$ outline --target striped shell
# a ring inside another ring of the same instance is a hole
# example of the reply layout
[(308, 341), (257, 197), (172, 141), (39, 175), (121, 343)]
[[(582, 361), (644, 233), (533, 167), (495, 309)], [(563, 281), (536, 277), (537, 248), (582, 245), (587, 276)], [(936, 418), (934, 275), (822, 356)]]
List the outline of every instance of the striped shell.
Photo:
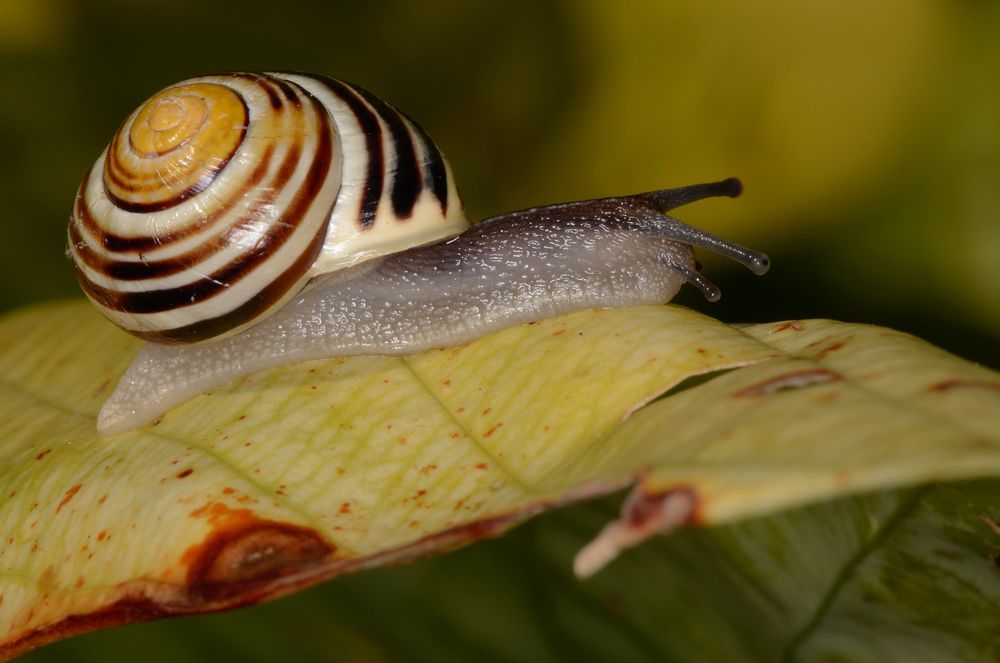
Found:
[(231, 335), (272, 314), (316, 276), (459, 233), (468, 227), (448, 164), (425, 132), (406, 116), (362, 88), (324, 77), (294, 74), (227, 74), (190, 79), (157, 93), (129, 117), (80, 185), (69, 228), (69, 252), (84, 291), (111, 321), (136, 336), (161, 343), (187, 343)]

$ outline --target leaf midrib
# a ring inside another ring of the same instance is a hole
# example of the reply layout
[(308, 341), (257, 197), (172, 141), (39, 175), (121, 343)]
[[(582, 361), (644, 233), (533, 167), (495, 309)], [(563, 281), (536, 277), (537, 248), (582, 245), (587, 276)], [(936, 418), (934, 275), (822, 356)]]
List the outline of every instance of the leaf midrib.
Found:
[(810, 637), (816, 633), (842, 592), (854, 578), (857, 571), (870, 556), (879, 550), (882, 545), (905, 521), (931, 489), (931, 485), (926, 485), (911, 490), (901, 503), (876, 531), (847, 561), (838, 573), (818, 604), (812, 616), (789, 640), (783, 650), (780, 660), (784, 663), (795, 663), (797, 654)]

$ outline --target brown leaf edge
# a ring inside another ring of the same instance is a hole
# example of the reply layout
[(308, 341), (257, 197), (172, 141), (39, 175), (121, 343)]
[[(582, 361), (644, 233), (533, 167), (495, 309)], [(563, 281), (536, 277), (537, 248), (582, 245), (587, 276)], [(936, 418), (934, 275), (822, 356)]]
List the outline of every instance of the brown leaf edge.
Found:
[(400, 565), (501, 535), (518, 524), (543, 512), (614, 492), (638, 479), (633, 475), (620, 482), (588, 484), (557, 498), (526, 505), (507, 513), (467, 523), (429, 535), (403, 546), (361, 558), (337, 558), (335, 546), (314, 529), (259, 518), (247, 509), (234, 510), (214, 503), (216, 528), (182, 556), (187, 565), (186, 584), (176, 585), (145, 581), (123, 583), (117, 590), (118, 597), (89, 613), (71, 615), (0, 644), (0, 661), (8, 661), (31, 650), (68, 637), (132, 623), (230, 610), (278, 598), (348, 573), (386, 565)]

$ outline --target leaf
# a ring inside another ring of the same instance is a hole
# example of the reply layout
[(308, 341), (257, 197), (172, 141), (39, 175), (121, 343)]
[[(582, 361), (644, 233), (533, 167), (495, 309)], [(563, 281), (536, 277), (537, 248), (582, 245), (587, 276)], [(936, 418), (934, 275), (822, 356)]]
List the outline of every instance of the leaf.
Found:
[[(6, 655), (76, 632), (139, 619), (223, 609), (281, 595), (348, 571), (405, 560), (493, 535), (541, 510), (612, 490), (642, 476), (622, 524), (613, 525), (582, 558), (581, 570), (592, 571), (624, 545), (680, 523), (726, 521), (853, 491), (947, 478), (995, 474), (1000, 466), (997, 377), (904, 335), (882, 329), (816, 321), (748, 327), (742, 331), (674, 306), (588, 312), (514, 328), (466, 346), (411, 357), (334, 359), (292, 366), (242, 380), (178, 407), (148, 429), (99, 441), (94, 434), (95, 412), (137, 345), (80, 304), (59, 304), (21, 312), (0, 323), (1, 440), (2, 529), (0, 626)], [(629, 414), (688, 377), (743, 366), (653, 402), (622, 424)]]
[[(646, 458), (654, 467), (631, 495), (622, 520), (611, 524), (577, 560), (577, 571), (585, 575), (597, 569), (621, 548), (647, 538), (650, 534), (694, 520), (703, 523), (725, 522), (831, 496), (923, 482), (998, 474), (1000, 465), (1000, 378), (992, 371), (966, 363), (913, 337), (883, 328), (826, 321), (795, 321), (747, 327), (745, 333), (783, 352), (784, 357), (718, 377), (708, 384), (650, 405), (613, 433), (604, 444), (587, 449), (608, 472), (624, 459)], [(669, 423), (670, 441), (666, 445), (658, 434)]]
[(991, 663), (999, 658), (994, 634), (1000, 626), (1000, 588), (995, 561), (1000, 538), (983, 519), (995, 513), (1000, 481), (988, 480), (876, 493), (826, 502), (723, 526), (690, 529), (651, 540), (587, 582), (577, 582), (569, 572), (571, 556), (617, 509), (617, 495), (544, 514), (502, 537), (417, 564), (353, 574), (280, 601), (195, 619), (165, 620), (73, 638), (28, 654), (23, 663), (141, 659), (147, 663), (206, 663), (222, 659), (257, 663), (293, 660), (300, 663), (340, 660), (490, 660), (499, 662), (589, 660), (738, 662), (809, 661), (954, 661)]

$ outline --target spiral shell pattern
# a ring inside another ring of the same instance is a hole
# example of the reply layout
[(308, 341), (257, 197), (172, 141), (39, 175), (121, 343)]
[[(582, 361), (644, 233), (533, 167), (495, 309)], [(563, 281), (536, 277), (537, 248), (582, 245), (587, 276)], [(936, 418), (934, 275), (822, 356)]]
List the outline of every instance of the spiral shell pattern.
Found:
[(349, 84), (322, 77), (294, 74), (230, 74), (190, 79), (157, 93), (127, 119), (80, 186), (69, 227), (69, 253), (85, 293), (118, 327), (148, 340), (167, 343), (195, 342), (234, 334), (271, 314), (302, 289), (311, 278), (365, 260), (461, 232), (467, 225), (450, 170), (439, 150), (416, 124), (372, 94)]

